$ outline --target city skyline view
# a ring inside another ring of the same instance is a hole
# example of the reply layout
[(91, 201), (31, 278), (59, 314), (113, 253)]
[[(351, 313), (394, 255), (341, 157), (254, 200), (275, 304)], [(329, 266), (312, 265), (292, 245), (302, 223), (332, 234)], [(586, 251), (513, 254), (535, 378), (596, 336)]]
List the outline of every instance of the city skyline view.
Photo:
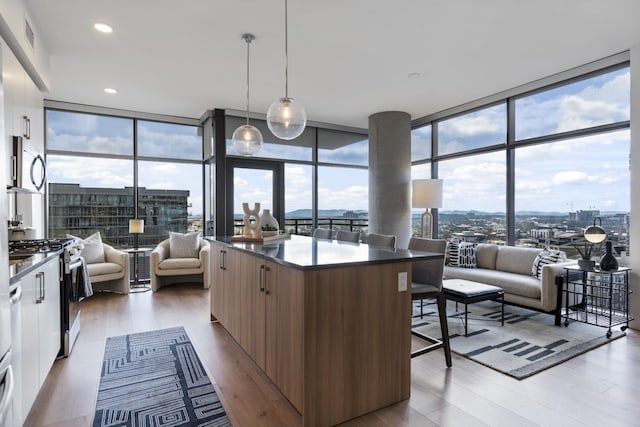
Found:
[[(628, 212), (630, 208), (629, 153), (630, 131), (624, 129), (515, 148), (515, 211), (564, 212), (591, 209), (616, 212)], [(438, 155), (456, 153), (487, 147), (496, 147), (493, 151), (438, 160), (438, 177), (444, 180), (444, 211), (506, 212), (506, 151), (503, 147), (506, 142), (506, 105), (501, 103), (442, 121), (438, 124)], [(47, 147), (55, 152), (47, 155), (49, 183), (77, 183), (87, 187), (124, 187), (133, 185), (133, 162), (129, 159), (104, 157), (110, 155), (128, 156), (132, 154), (133, 123), (130, 119), (75, 113), (71, 122), (64, 115), (69, 113), (52, 110), (47, 113)], [(519, 98), (515, 102), (515, 139), (532, 138), (629, 120), (629, 67), (620, 69)], [(139, 162), (138, 184), (150, 189), (189, 190), (189, 215), (197, 215), (203, 210), (202, 175), (200, 140), (196, 127), (138, 121)], [(365, 139), (332, 150), (318, 149), (318, 209), (368, 210), (368, 171), (347, 165), (367, 165), (368, 144)], [(311, 208), (313, 164), (285, 163), (285, 212)], [(241, 213), (241, 202), (260, 202), (264, 208), (271, 205), (271, 180), (266, 176), (234, 176), (235, 199), (234, 212)], [(412, 129), (412, 179), (430, 178), (431, 126)], [(285, 158), (288, 148), (300, 151), (301, 147), (290, 147), (283, 142), (268, 144)], [(269, 160), (270, 151), (263, 153)]]

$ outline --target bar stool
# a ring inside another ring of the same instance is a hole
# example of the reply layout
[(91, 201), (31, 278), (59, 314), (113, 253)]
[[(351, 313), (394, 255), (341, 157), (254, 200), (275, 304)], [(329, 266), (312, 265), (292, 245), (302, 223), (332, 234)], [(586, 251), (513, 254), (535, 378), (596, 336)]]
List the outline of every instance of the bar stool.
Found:
[[(440, 348), (444, 349), (446, 364), (448, 368), (452, 366), (446, 310), (446, 301), (443, 289), (444, 259), (434, 260), (417, 261), (412, 264), (412, 301), (417, 300), (421, 300), (421, 314), (422, 312), (422, 299), (435, 298), (437, 302), (442, 338), (441, 340), (426, 335), (412, 328), (411, 334), (432, 343), (432, 344), (410, 353), (412, 358)], [(446, 249), (446, 240), (436, 239), (427, 239), (412, 237), (409, 243), (409, 250), (413, 250), (440, 253), (444, 254)]]

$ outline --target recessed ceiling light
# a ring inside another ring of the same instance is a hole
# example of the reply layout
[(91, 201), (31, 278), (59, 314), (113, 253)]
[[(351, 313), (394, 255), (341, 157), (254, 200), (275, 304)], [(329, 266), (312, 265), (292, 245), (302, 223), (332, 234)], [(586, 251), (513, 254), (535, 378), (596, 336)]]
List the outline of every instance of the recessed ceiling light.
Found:
[(113, 30), (111, 26), (107, 24), (99, 22), (98, 22), (94, 24), (94, 28), (98, 31), (104, 33), (111, 33)]
[(116, 89), (112, 88), (105, 88), (104, 91), (105, 92), (109, 94), (116, 94), (119, 92)]
[(417, 72), (413, 72), (408, 74), (408, 78), (412, 79), (416, 79), (420, 77), (421, 75), (421, 74)]

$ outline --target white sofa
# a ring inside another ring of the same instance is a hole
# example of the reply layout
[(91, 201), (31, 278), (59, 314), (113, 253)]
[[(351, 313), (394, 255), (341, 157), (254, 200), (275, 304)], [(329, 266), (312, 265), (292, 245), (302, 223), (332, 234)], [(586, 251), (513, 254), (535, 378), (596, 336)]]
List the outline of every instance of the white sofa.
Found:
[(171, 257), (170, 239), (163, 240), (151, 253), (151, 289), (155, 292), (163, 286), (178, 283), (203, 283), (203, 287), (208, 289), (210, 287), (209, 268), (209, 243), (200, 237), (198, 245), (197, 257), (190, 258), (176, 257)]
[(444, 273), (444, 279), (464, 279), (476, 282), (498, 286), (505, 290), (504, 301), (511, 303), (547, 312), (555, 311), (557, 306), (557, 293), (556, 276), (564, 277), (564, 265), (575, 264), (575, 260), (544, 265), (539, 279), (533, 276), (532, 267), (537, 255), (543, 250), (538, 248), (503, 246), (488, 244), (477, 244), (476, 249), (476, 260), (477, 268), (469, 268), (449, 266), (445, 266)]

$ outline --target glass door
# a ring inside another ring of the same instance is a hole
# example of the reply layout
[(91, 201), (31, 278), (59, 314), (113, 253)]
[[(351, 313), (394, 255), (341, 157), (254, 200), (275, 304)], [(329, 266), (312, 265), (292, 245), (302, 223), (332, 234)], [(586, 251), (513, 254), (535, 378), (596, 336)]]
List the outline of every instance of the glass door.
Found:
[(262, 161), (250, 159), (227, 159), (227, 189), (226, 196), (227, 224), (226, 235), (242, 234), (244, 213), (242, 203), (248, 203), (251, 210), (255, 203), (260, 203), (260, 214), (266, 209), (270, 209), (271, 213), (279, 222), (281, 229), (284, 228), (284, 166), (282, 162)]

